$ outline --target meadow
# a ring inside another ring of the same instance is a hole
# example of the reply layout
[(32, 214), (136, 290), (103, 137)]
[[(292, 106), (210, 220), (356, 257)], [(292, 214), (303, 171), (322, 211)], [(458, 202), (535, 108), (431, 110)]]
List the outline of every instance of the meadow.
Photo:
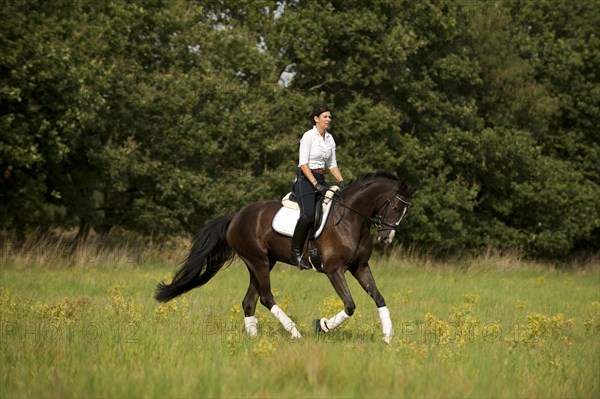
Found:
[(94, 259), (66, 264), (39, 258), (23, 262), (4, 256), (0, 265), (0, 398), (27, 397), (383, 397), (600, 397), (600, 269), (598, 265), (566, 271), (551, 266), (497, 258), (482, 258), (451, 265), (415, 258), (380, 257), (373, 262), (373, 273), (386, 300), (394, 322), (395, 338), (389, 346), (381, 343), (381, 332), (375, 304), (349, 274), (348, 279), (358, 309), (347, 323), (328, 334), (318, 335), (311, 328), (312, 319), (332, 316), (343, 308), (325, 276), (279, 264), (271, 274), (277, 302), (297, 324), (304, 339), (293, 341), (267, 310), (258, 306), (259, 336), (252, 339), (245, 336), (241, 301), (248, 284), (247, 270), (236, 260), (206, 285), (162, 306), (151, 298), (158, 280), (168, 280), (178, 264), (129, 259)]

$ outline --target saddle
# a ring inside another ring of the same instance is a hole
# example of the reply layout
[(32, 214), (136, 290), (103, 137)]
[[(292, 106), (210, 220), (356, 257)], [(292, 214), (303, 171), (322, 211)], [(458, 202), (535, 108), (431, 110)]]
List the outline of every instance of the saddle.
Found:
[[(290, 237), (292, 237), (295, 229), (296, 223), (300, 215), (299, 205), (295, 200), (293, 193), (288, 193), (281, 201), (283, 206), (276, 214), (273, 219), (272, 224), (273, 229), (280, 234)], [(312, 238), (317, 239), (322, 232), (333, 203), (332, 199), (335, 193), (340, 188), (336, 186), (332, 186), (324, 197), (320, 198), (316, 208), (316, 212)]]
[[(317, 201), (316, 211), (314, 225), (309, 234), (308, 240), (309, 248), (309, 260), (315, 270), (322, 272), (322, 266), (318, 250), (314, 242), (322, 233), (333, 204), (332, 200), (335, 192), (339, 190), (339, 186), (332, 186), (327, 192), (325, 196), (321, 196)], [(297, 221), (300, 215), (300, 209), (293, 193), (288, 193), (281, 201), (283, 206), (276, 214), (273, 219), (272, 224), (273, 229), (278, 233), (292, 238)]]

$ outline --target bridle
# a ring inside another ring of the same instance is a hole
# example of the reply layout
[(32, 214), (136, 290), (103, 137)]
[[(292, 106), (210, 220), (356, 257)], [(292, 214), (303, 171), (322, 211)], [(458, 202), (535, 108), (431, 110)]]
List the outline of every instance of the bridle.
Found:
[[(384, 208), (382, 213), (380, 216), (379, 214), (372, 218), (371, 217), (371, 222), (378, 230), (378, 232), (389, 230), (398, 231), (400, 221), (403, 219), (407, 212), (410, 202), (408, 199), (404, 198), (396, 191), (390, 196), (380, 208)], [(394, 197), (405, 205), (403, 212), (397, 224), (392, 224), (383, 220), (387, 212), (387, 210), (391, 202)]]
[[(398, 231), (399, 226), (399, 222), (403, 219), (407, 212), (410, 202), (407, 198), (403, 196), (396, 189), (378, 209), (376, 216), (371, 217), (345, 204), (338, 191), (334, 193), (334, 202), (359, 215), (369, 222), (378, 229), (378, 233), (383, 231), (390, 230)], [(405, 207), (401, 217), (397, 224), (394, 224), (384, 221), (388, 208), (394, 198), (405, 204)], [(379, 212), (382, 208), (384, 212)]]

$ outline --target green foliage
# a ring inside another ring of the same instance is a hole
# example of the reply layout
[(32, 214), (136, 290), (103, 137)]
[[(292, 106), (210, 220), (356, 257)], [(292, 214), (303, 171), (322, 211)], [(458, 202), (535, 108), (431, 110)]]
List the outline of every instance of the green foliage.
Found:
[(289, 188), (296, 167), (298, 138), (307, 127), (304, 117), (317, 104), (328, 103), (334, 110), (333, 132), (338, 144), (338, 159), (346, 180), (380, 168), (401, 175), (420, 187), (399, 239), (405, 243), (416, 243), (441, 254), (487, 248), (518, 248), (531, 255), (553, 257), (600, 249), (600, 146), (596, 130), (600, 122), (598, 78), (600, 8), (596, 1), (487, 2), (427, 1), (262, 1), (180, 2), (146, 0), (132, 3), (5, 1), (1, 6), (0, 115), (0, 199), (0, 227), (26, 235), (38, 227), (78, 227), (83, 236), (90, 228), (104, 232), (116, 226), (157, 235), (194, 232), (204, 221), (224, 213), (232, 213), (253, 200), (282, 197)]

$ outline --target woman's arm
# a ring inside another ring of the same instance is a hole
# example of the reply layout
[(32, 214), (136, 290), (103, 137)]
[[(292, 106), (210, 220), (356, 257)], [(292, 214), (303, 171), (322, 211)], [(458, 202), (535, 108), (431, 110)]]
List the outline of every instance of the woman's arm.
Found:
[(338, 182), (342, 181), (344, 180), (340, 171), (339, 172), (339, 168), (336, 166), (333, 167), (329, 169), (331, 174), (335, 177)]
[(308, 164), (310, 156), (310, 150), (312, 142), (311, 137), (309, 132), (306, 132), (303, 136), (300, 142), (299, 153), (299, 167), (304, 175), (314, 187), (317, 183), (317, 181), (309, 167)]
[(302, 172), (313, 186), (317, 185), (317, 181), (312, 172), (308, 166), (308, 164), (303, 164), (299, 166)]

